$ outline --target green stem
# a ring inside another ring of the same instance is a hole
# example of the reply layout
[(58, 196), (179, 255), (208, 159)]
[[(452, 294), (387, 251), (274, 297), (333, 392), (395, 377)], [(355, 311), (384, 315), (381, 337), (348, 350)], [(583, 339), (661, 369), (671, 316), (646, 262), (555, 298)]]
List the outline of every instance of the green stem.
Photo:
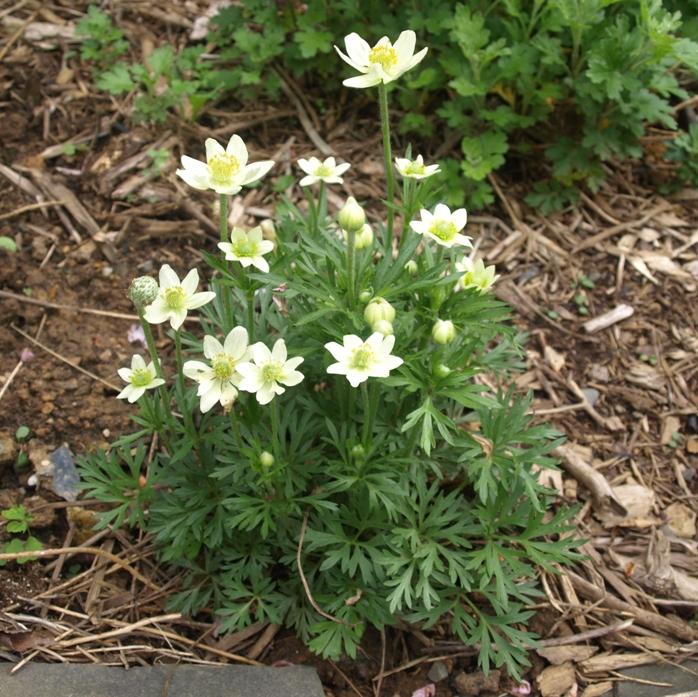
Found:
[(348, 293), (349, 307), (351, 310), (355, 309), (355, 244), (356, 232), (347, 232), (347, 277)]
[(444, 251), (444, 246), (440, 244), (439, 243), (437, 251), (434, 264), (435, 266), (441, 263)]
[(363, 400), (363, 410), (364, 420), (362, 441), (365, 448), (368, 442), (371, 431), (370, 420), (370, 404), (368, 392), (367, 381), (361, 382), (361, 388)]
[(311, 236), (315, 236), (317, 228), (317, 208), (309, 187), (305, 187), (305, 191), (308, 204), (308, 231)]
[(272, 400), (271, 411), (272, 424), (273, 452), (276, 466), (278, 466), (280, 462), (279, 454), (280, 450), (278, 433), (279, 429), (278, 402), (277, 398)]
[(249, 341), (251, 345), (254, 341), (254, 326), (255, 322), (254, 303), (254, 290), (249, 290), (246, 295), (248, 316), (247, 321), (248, 327)]
[(409, 224), (413, 214), (412, 209), (412, 203), (413, 193), (415, 188), (411, 179), (405, 177), (403, 187), (403, 207), (405, 210), (402, 234), (400, 241), (400, 249), (406, 243), (411, 231)]
[(394, 202), (394, 175), (392, 167), (392, 159), (390, 137), (387, 88), (382, 81), (378, 86), (381, 122), (382, 130), (386, 173), (388, 210), (387, 233), (387, 238), (385, 242), (385, 248), (389, 254), (392, 246), (394, 220), (394, 209), (391, 207)]
[[(229, 241), (228, 232), (228, 196), (225, 194), (219, 194), (220, 210), (220, 236), (221, 242), (226, 243)], [(226, 333), (232, 329), (233, 323), (233, 315), (231, 303), (231, 294), (229, 286), (222, 286), (222, 292), (224, 300), (225, 315), (227, 323)], [(226, 262), (227, 269), (230, 269), (230, 264)]]
[(419, 432), (417, 425), (412, 427), (406, 449), (406, 458), (410, 458), (414, 450)]
[(236, 413), (233, 405), (230, 410), (229, 415), (231, 426), (232, 426), (235, 438), (239, 453), (242, 454), (243, 444), (239, 426)]
[(183, 370), (183, 364), (181, 342), (181, 335), (179, 330), (175, 330), (174, 335), (176, 351), (177, 369), (177, 380), (180, 396), (176, 401), (183, 415), (185, 426), (192, 438), (195, 438), (195, 430), (191, 413), (190, 414), (186, 400), (186, 391)]
[[(318, 200), (318, 218), (322, 212), (327, 210), (326, 197), (326, 184), (322, 179), (319, 183)], [(319, 229), (319, 221), (320, 220), (316, 219), (316, 229)]]
[[(137, 307), (140, 322), (143, 329), (150, 355), (158, 378), (164, 379), (161, 363), (158, 357), (151, 329), (149, 324), (145, 318), (145, 308), (141, 307)], [(167, 416), (168, 420), (171, 420), (171, 413), (169, 401), (169, 396), (165, 383), (159, 387), (161, 397)]]

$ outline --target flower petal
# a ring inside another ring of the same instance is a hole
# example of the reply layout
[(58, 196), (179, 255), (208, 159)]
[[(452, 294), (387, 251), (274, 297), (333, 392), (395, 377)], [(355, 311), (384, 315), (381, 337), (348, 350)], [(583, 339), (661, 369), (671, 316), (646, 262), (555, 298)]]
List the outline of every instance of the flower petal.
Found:
[(221, 394), (221, 386), (219, 380), (204, 394), (201, 395), (200, 406), (202, 413), (206, 413), (219, 401)]
[[(346, 348), (335, 342), (330, 342), (326, 344), (325, 343), (325, 347), (337, 361), (346, 361), (348, 357)], [(335, 372), (331, 371), (328, 367), (328, 372)]]
[(352, 350), (359, 347), (364, 343), (362, 339), (356, 335), (344, 335), (343, 340), (345, 350)]
[(354, 32), (345, 37), (345, 45), (348, 56), (350, 60), (350, 64), (360, 70), (365, 66), (369, 66), (369, 57), (371, 48), (369, 44), (362, 38), (358, 34)]
[(222, 345), (216, 338), (211, 335), (206, 335), (203, 340), (203, 349), (205, 357), (211, 360), (215, 355), (223, 353), (224, 349)]
[(227, 355), (230, 356), (237, 361), (241, 360), (248, 348), (248, 331), (243, 327), (235, 327), (226, 337), (224, 345), (224, 350)]
[(285, 363), (287, 356), (287, 350), (284, 339), (278, 339), (275, 344), (272, 351), (272, 359), (278, 363), (283, 364)]
[(226, 154), (236, 158), (241, 169), (242, 170), (248, 162), (248, 151), (244, 142), (240, 136), (234, 134), (230, 139), (226, 149)]
[(246, 167), (244, 171), (244, 178), (242, 184), (248, 184), (256, 181), (268, 173), (275, 164), (275, 161), (264, 161), (251, 164)]
[(199, 282), (199, 278), (197, 268), (192, 268), (183, 280), (181, 284), (182, 289), (187, 296), (194, 294), (198, 286)]
[(185, 306), (188, 311), (200, 307), (214, 299), (216, 296), (215, 292), (209, 291), (196, 293), (187, 298), (185, 302)]
[(465, 208), (460, 208), (462, 209), (458, 209), (451, 214), (451, 220), (455, 226), (457, 231), (459, 231), (463, 229), (467, 223), (467, 212)]
[(256, 364), (259, 365), (265, 362), (272, 360), (272, 353), (265, 344), (261, 342), (257, 342), (253, 347), (253, 359)]
[(264, 273), (269, 273), (269, 265), (267, 261), (261, 256), (256, 256), (250, 259), (249, 258), (247, 264), (242, 263), (246, 266), (250, 264), (250, 263)]
[(398, 58), (398, 67), (401, 68), (403, 64), (406, 64), (413, 56), (416, 43), (416, 35), (414, 31), (410, 30), (404, 30), (401, 34), (393, 46)]
[(216, 140), (212, 138), (208, 138), (205, 142), (205, 146), (206, 152), (207, 162), (210, 162), (213, 157), (217, 155), (221, 155), (225, 154), (224, 148)]
[(163, 289), (168, 287), (180, 285), (180, 281), (178, 276), (168, 264), (166, 264), (161, 267), (159, 274), (159, 278), (160, 288)]
[(312, 175), (309, 175), (300, 180), (299, 185), (302, 187), (306, 187), (311, 185), (317, 183), (318, 179)]

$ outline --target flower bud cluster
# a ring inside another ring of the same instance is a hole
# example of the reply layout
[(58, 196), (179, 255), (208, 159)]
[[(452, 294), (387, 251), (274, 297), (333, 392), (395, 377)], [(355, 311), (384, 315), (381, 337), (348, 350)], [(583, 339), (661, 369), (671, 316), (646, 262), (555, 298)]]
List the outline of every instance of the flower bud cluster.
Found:
[(380, 332), (384, 336), (388, 336), (394, 334), (392, 323), (395, 317), (395, 309), (384, 299), (380, 297), (375, 297), (369, 302), (364, 311), (364, 319), (371, 328), (373, 332)]

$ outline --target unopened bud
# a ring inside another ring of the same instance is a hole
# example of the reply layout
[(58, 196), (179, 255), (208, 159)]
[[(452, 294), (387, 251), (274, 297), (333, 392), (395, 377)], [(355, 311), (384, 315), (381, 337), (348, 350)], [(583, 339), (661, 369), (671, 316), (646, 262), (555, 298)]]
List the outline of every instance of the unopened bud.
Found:
[(142, 309), (148, 306), (154, 302), (158, 295), (159, 287), (158, 283), (154, 278), (147, 276), (142, 276), (133, 280), (129, 288), (129, 296), (137, 309)]
[(275, 226), (271, 219), (265, 219), (260, 222), (259, 226), (262, 230), (264, 239), (271, 241), (276, 243), (277, 238)]
[(358, 250), (364, 249), (371, 246), (373, 239), (373, 233), (371, 228), (368, 224), (364, 224), (363, 226), (356, 235), (355, 242), (355, 249)]
[(437, 320), (432, 330), (432, 338), (438, 343), (444, 345), (453, 341), (456, 337), (456, 329), (452, 321), (448, 320), (445, 321), (441, 320)]
[(450, 374), (451, 370), (448, 366), (442, 363), (440, 363), (435, 366), (434, 371), (435, 376), (439, 378), (445, 378)]
[(340, 227), (348, 233), (357, 233), (361, 230), (365, 223), (365, 214), (363, 209), (356, 201), (353, 197), (349, 197), (344, 206), (340, 211), (338, 217)]
[(411, 261), (408, 261), (404, 268), (407, 273), (411, 276), (416, 275), (418, 270), (418, 268), (417, 263), (413, 260), (409, 260)]
[(373, 292), (370, 290), (364, 290), (359, 294), (358, 298), (361, 303), (367, 303), (371, 300), (373, 296)]
[(371, 300), (364, 311), (364, 317), (367, 323), (372, 326), (379, 321), (384, 320), (391, 323), (395, 317), (395, 309), (384, 299), (380, 297), (376, 297)]
[(393, 327), (392, 323), (386, 320), (380, 320), (371, 325), (372, 332), (379, 332), (385, 336), (393, 335), (394, 333)]
[(263, 451), (260, 456), (260, 463), (263, 468), (267, 468), (271, 467), (274, 463), (274, 458), (272, 454), (266, 451)]
[(351, 453), (355, 460), (361, 462), (365, 457), (366, 453), (365, 449), (361, 444), (357, 444), (351, 449)]

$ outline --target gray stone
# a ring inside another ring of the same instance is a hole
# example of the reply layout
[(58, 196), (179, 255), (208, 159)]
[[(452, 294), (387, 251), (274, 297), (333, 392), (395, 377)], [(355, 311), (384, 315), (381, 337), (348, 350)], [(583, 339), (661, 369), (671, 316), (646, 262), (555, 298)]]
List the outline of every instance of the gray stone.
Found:
[(126, 669), (88, 664), (44, 664), (30, 663), (11, 676), (12, 664), (0, 664), (0, 694), (4, 697), (160, 697), (197, 697), (201, 694), (210, 697), (324, 697), (322, 686), (314, 669), (307, 666), (297, 666), (278, 668), (230, 665), (213, 666), (183, 665), (161, 665)]
[(427, 675), (429, 680), (435, 683), (440, 681), (448, 677), (449, 673), (448, 669), (446, 665), (443, 661), (435, 661), (432, 665)]
[[(672, 687), (652, 685), (631, 681), (620, 681), (615, 683), (613, 697), (698, 697), (698, 677), (684, 670), (679, 666), (666, 663), (659, 664), (639, 666), (618, 671), (621, 675), (641, 680), (671, 684)], [(694, 673), (698, 672), (698, 661), (687, 661), (681, 664)]]
[(52, 492), (70, 502), (76, 501), (79, 492), (78, 485), (80, 480), (79, 475), (76, 469), (73, 458), (67, 446), (63, 445), (53, 452), (50, 456), (50, 461), (54, 468), (53, 480), (51, 486)]

